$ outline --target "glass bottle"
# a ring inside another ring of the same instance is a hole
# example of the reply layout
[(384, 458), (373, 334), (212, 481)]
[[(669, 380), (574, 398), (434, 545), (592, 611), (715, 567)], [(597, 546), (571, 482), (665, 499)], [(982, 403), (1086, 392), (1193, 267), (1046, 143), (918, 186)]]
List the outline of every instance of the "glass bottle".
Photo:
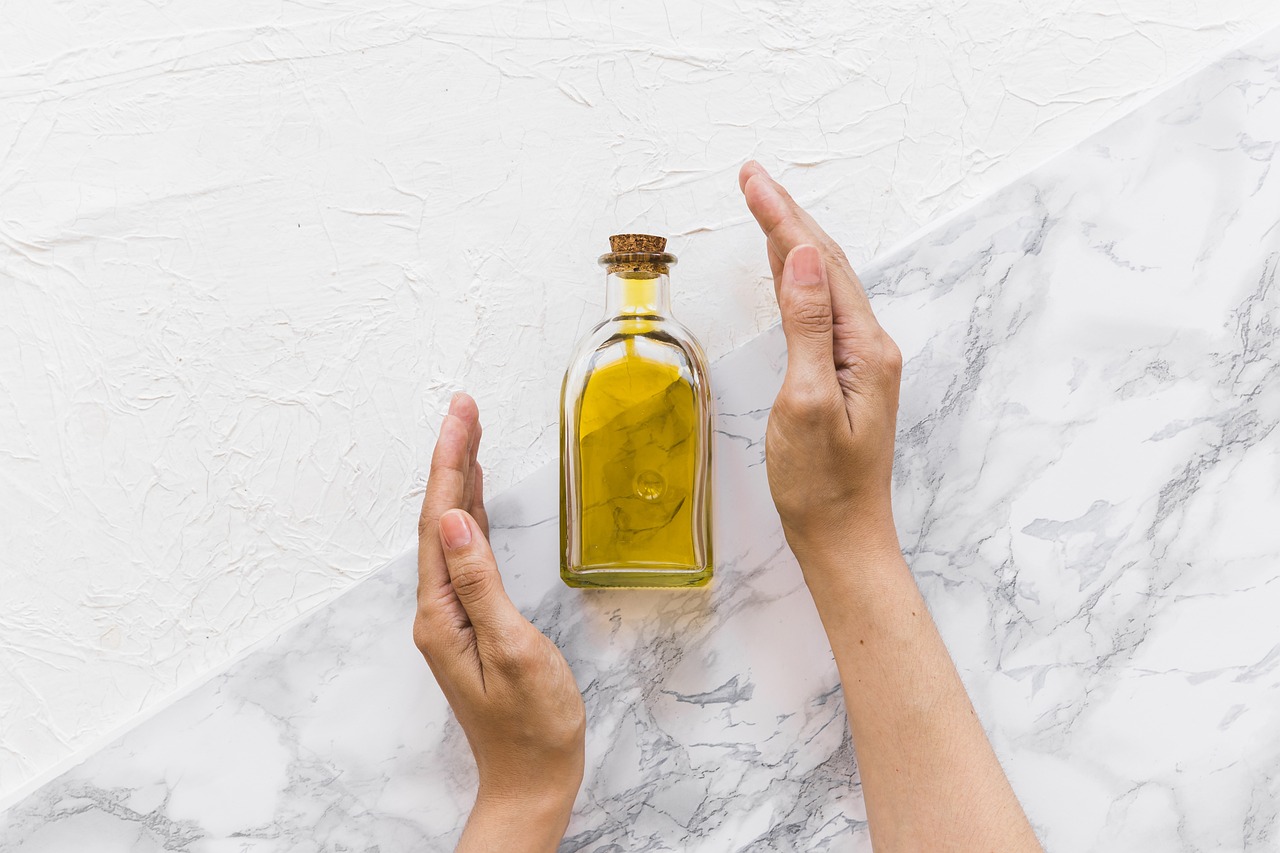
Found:
[(690, 332), (670, 316), (669, 271), (677, 257), (665, 252), (666, 238), (643, 235), (616, 235), (610, 238), (612, 251), (598, 259), (607, 272), (605, 317), (578, 346), (563, 380), (561, 402), (561, 577), (570, 587), (693, 587), (705, 585), (713, 575), (711, 494), (712, 406), (705, 356)]

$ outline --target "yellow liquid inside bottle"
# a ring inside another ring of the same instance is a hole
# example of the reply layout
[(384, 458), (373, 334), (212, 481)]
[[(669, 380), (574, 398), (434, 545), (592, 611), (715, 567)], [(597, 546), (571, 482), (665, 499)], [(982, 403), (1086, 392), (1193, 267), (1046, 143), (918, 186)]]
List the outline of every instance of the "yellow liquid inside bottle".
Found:
[(579, 449), (579, 468), (581, 472), (581, 561), (586, 565), (644, 568), (694, 565), (697, 561), (693, 537), (692, 503), (697, 462), (695, 434), (697, 414), (692, 387), (677, 366), (648, 360), (637, 355), (635, 339), (626, 341), (626, 357), (593, 373), (583, 393), (576, 445)]

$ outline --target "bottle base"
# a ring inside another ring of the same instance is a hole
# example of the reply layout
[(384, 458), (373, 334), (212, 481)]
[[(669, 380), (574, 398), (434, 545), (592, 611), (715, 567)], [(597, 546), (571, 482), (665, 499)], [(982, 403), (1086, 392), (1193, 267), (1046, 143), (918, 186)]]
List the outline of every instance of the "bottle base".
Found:
[(713, 567), (700, 568), (695, 567), (685, 568), (668, 567), (645, 569), (629, 566), (597, 566), (581, 570), (571, 570), (562, 565), (561, 578), (568, 587), (582, 589), (673, 589), (706, 587), (713, 576)]

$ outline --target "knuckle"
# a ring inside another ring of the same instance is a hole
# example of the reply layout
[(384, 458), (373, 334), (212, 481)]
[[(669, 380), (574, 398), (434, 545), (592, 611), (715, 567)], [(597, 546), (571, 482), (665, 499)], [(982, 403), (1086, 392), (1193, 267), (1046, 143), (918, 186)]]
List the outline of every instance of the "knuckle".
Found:
[(824, 301), (811, 300), (797, 302), (791, 305), (790, 318), (797, 327), (805, 331), (815, 333), (824, 332), (830, 329), (832, 322), (832, 313), (831, 306)]
[(481, 598), (488, 594), (493, 584), (493, 574), (484, 560), (476, 557), (463, 557), (454, 563), (450, 570), (450, 577), (453, 588), (458, 596), (471, 599)]
[(903, 354), (894, 340), (887, 333), (882, 335), (880, 343), (880, 352), (879, 357), (883, 368), (892, 375), (901, 375), (903, 364)]
[(851, 267), (849, 259), (843, 247), (828, 237), (825, 241), (825, 249), (830, 258), (838, 264), (845, 267)]
[(799, 212), (800, 207), (795, 200), (793, 196), (783, 184), (775, 180), (771, 182), (773, 187), (776, 191), (784, 200), (793, 213)]
[(812, 233), (812, 228), (804, 210), (785, 187), (775, 183), (775, 187), (778, 191), (783, 201), (783, 207), (777, 226), (781, 228), (786, 232), (794, 232), (794, 236), (806, 238)]
[(458, 463), (451, 459), (433, 459), (429, 465), (428, 474), (428, 489), (433, 483), (439, 484), (445, 481), (453, 481), (462, 476), (463, 472)]
[(421, 613), (415, 617), (413, 628), (413, 639), (416, 647), (424, 656), (428, 655), (432, 644), (431, 633), (425, 617)]
[(445, 496), (455, 494), (463, 487), (470, 465), (466, 464), (465, 460), (433, 458), (429, 467), (427, 481), (425, 489), (426, 496), (433, 497), (437, 500)]
[(527, 671), (540, 652), (536, 639), (524, 632), (502, 636), (493, 646), (492, 656), (494, 665), (510, 675), (517, 675)]
[(531, 662), (545, 657), (547, 645), (545, 638), (534, 630), (521, 633), (515, 644), (516, 658), (523, 662)]
[(814, 423), (825, 419), (831, 411), (831, 395), (828, 390), (809, 382), (793, 382), (779, 396), (775, 407), (781, 407), (784, 417), (805, 423)]
[(784, 216), (787, 226), (793, 228), (802, 233), (810, 231), (808, 224), (805, 220), (804, 213), (802, 209), (788, 193), (783, 189), (783, 195), (786, 205)]

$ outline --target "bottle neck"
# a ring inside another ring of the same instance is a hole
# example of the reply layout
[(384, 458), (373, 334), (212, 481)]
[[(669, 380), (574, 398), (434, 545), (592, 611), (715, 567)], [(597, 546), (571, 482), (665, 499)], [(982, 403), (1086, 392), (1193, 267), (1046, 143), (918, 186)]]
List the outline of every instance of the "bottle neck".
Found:
[[(668, 274), (660, 274), (646, 278), (624, 277), (624, 273), (611, 273), (607, 275), (606, 296), (606, 316), (613, 317), (655, 316), (664, 318), (670, 314), (670, 291)], [(636, 272), (628, 271), (625, 276), (636, 276)]]

